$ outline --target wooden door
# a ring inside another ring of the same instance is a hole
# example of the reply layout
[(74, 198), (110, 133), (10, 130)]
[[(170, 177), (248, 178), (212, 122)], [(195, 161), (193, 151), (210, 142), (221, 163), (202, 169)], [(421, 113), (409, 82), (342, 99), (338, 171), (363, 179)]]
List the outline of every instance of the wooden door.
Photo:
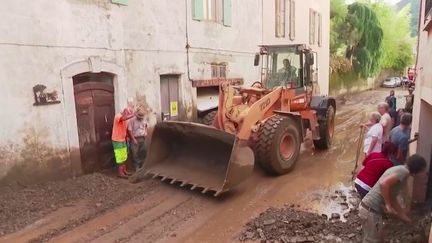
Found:
[(161, 114), (162, 120), (178, 120), (179, 106), (179, 75), (160, 75), (160, 86), (161, 108)]
[(113, 166), (113, 156), (111, 140), (113, 118), (115, 114), (114, 105), (114, 90), (112, 85), (98, 82), (86, 82), (74, 86), (75, 100), (77, 119), (78, 132), (80, 148), (82, 167), (84, 173), (90, 173), (105, 168)]

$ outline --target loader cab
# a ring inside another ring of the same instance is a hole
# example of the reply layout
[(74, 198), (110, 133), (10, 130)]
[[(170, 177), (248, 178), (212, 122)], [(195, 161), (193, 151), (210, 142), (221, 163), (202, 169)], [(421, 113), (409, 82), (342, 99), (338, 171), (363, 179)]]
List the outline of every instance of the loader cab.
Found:
[[(261, 80), (266, 88), (271, 89), (275, 87), (282, 86), (292, 89), (301, 89), (312, 84), (313, 79), (312, 74), (313, 71), (311, 67), (314, 66), (315, 58), (313, 53), (303, 45), (290, 45), (288, 46), (261, 46), (260, 55), (262, 58), (262, 65)], [(257, 56), (255, 59), (255, 65), (256, 63)]]

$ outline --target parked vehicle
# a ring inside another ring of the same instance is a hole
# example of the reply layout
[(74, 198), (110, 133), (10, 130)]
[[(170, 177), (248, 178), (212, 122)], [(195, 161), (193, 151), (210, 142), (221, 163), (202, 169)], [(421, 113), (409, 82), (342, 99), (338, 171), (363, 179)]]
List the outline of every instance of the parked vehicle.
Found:
[(402, 77), (402, 85), (407, 86), (409, 83), (408, 77)]
[(402, 86), (402, 79), (399, 77), (394, 77), (396, 83), (396, 87), (398, 87)]
[(386, 78), (383, 82), (381, 86), (387, 88), (393, 88), (397, 87), (397, 82), (395, 78)]

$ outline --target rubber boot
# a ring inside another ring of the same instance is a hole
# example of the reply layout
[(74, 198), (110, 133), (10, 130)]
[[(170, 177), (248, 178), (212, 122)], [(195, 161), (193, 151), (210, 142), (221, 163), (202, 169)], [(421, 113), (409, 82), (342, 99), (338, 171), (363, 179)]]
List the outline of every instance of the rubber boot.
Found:
[(125, 165), (118, 165), (118, 177), (123, 178), (127, 178), (129, 177), (125, 174), (124, 170), (125, 172)]
[(129, 176), (133, 174), (133, 173), (127, 171), (127, 166), (125, 165), (123, 165), (123, 171), (126, 176)]

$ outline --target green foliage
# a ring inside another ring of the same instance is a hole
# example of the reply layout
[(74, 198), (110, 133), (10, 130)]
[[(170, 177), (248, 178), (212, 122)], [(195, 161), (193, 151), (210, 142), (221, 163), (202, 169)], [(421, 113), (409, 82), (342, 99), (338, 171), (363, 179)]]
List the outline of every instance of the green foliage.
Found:
[(380, 23), (374, 11), (366, 4), (356, 2), (348, 6), (347, 22), (349, 26), (349, 32), (347, 46), (347, 57), (352, 59), (353, 69), (360, 77), (365, 78), (371, 77), (377, 73), (380, 69), (381, 47), (382, 47), (383, 33)]
[(380, 65), (383, 69), (391, 69), (400, 72), (413, 62), (413, 49), (414, 41), (411, 37), (410, 22), (411, 17), (410, 12), (410, 5), (407, 6), (398, 13), (388, 5), (381, 3), (376, 3), (371, 5), (372, 9), (376, 12), (382, 27), (384, 35), (382, 50), (383, 53)]
[(418, 27), (419, 17), (420, 5), (421, 1), (417, 0), (401, 0), (396, 6), (398, 11), (399, 11), (405, 8), (405, 7), (410, 6), (410, 16), (411, 14), (410, 23), (410, 29), (411, 37), (417, 37), (418, 33)]
[(411, 16), (410, 21), (410, 27), (411, 37), (417, 37), (418, 35), (419, 14), (420, 8), (420, 1), (418, 0), (411, 0), (410, 9)]
[(397, 12), (393, 7), (386, 4), (368, 0), (359, 0), (348, 6), (344, 0), (331, 0), (331, 27), (330, 42), (331, 64), (333, 70), (339, 73), (347, 73), (353, 71), (361, 78), (365, 79), (376, 75), (382, 69), (391, 69), (400, 72), (413, 62), (413, 48), (414, 40), (410, 37), (412, 29), (412, 5), (406, 3), (404, 8)]
[(331, 0), (331, 12), (330, 14), (331, 18), (330, 29), (331, 27), (330, 40), (330, 52), (333, 54), (337, 53), (337, 52), (343, 48), (345, 43), (343, 39), (344, 38), (340, 38), (340, 33), (346, 29), (346, 25), (345, 20), (347, 15), (348, 9), (347, 11), (347, 6), (344, 1), (345, 0)]

